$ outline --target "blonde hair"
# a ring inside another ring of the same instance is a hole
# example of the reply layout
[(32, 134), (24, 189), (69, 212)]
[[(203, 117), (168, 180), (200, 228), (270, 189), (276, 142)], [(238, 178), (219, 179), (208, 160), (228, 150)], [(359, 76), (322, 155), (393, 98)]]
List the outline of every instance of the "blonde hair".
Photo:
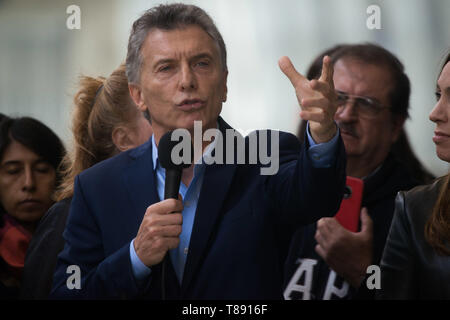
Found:
[(74, 97), (74, 108), (72, 118), (73, 148), (63, 159), (61, 168), (63, 176), (63, 180), (55, 195), (56, 202), (72, 196), (75, 177), (85, 169), (120, 152), (112, 142), (112, 133), (115, 128), (121, 125), (130, 126), (138, 116), (139, 111), (130, 96), (124, 63), (107, 78), (101, 77), (95, 78), (81, 75), (79, 84), (80, 88)]

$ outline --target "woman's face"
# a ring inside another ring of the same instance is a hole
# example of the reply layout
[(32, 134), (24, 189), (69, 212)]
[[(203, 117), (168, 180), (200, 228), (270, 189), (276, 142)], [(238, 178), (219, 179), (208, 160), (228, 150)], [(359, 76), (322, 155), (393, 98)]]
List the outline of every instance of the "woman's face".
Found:
[(53, 203), (51, 196), (55, 188), (56, 174), (55, 169), (47, 162), (28, 148), (16, 141), (12, 140), (11, 144), (7, 147), (0, 162), (0, 201), (7, 213), (26, 226), (32, 226), (40, 219)]
[(429, 117), (436, 125), (433, 140), (436, 145), (436, 152), (439, 158), (450, 163), (450, 61), (444, 67), (437, 82), (437, 86), (436, 93), (437, 103), (431, 112)]

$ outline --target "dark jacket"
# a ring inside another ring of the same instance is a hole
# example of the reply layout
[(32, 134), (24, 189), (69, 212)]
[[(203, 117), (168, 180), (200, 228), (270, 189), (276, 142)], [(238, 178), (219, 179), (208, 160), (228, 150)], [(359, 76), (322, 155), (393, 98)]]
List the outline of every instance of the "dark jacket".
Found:
[[(342, 141), (339, 137), (335, 163), (330, 168), (314, 168), (306, 151), (307, 145), (302, 147), (295, 136), (285, 133), (279, 133), (280, 167), (277, 175), (265, 176), (260, 174), (261, 165), (213, 164), (206, 167), (191, 236), (183, 280), (180, 286), (169, 259), (165, 271), (165, 294), (168, 299), (282, 299), (282, 269), (291, 234), (296, 226), (311, 223), (323, 216), (332, 216), (339, 207), (344, 189), (345, 177), (345, 153)], [(159, 201), (152, 164), (152, 145), (150, 140), (140, 147), (120, 154), (86, 170), (76, 178), (73, 198), (64, 237), (66, 241), (65, 247), (58, 260), (51, 296), (55, 298), (124, 298), (146, 298), (161, 299), (162, 264), (153, 266), (149, 280), (143, 287), (137, 285), (132, 272), (129, 249), (130, 243), (137, 233), (142, 220), (148, 206)], [(66, 285), (69, 274), (65, 273), (70, 265), (78, 265), (81, 271), (81, 289), (69, 290)], [(219, 127), (226, 141), (225, 129), (231, 128), (220, 118)]]
[(450, 256), (438, 255), (425, 239), (424, 234), (425, 225), (436, 202), (445, 178), (439, 178), (432, 184), (415, 188), (408, 192), (401, 192), (396, 199), (396, 206), (395, 213), (381, 263), (381, 289), (377, 297), (384, 299), (450, 299)]
[(65, 227), (71, 201), (71, 197), (55, 203), (44, 216), (40, 222), (33, 236), (27, 251), (23, 273), (20, 295), (20, 299), (47, 299), (51, 289), (57, 258), (57, 256), (62, 250), (64, 246), (64, 240), (62, 235)]
[[(358, 290), (354, 289), (341, 277), (331, 270), (326, 263), (315, 251), (316, 241), (314, 237), (316, 232), (316, 223), (301, 228), (294, 235), (285, 267), (285, 298), (294, 300), (305, 299), (321, 300), (326, 299), (374, 299), (375, 290), (368, 290), (364, 282)], [(373, 222), (373, 257), (372, 264), (379, 265), (394, 211), (395, 195), (401, 190), (407, 190), (419, 184), (392, 155), (389, 155), (383, 164), (379, 169), (364, 180), (364, 189), (362, 207), (366, 207)], [(301, 268), (307, 273), (297, 281), (296, 279)], [(299, 286), (297, 290), (291, 286), (295, 280)], [(311, 281), (308, 281), (308, 272), (311, 272)], [(331, 286), (336, 287), (330, 291)]]

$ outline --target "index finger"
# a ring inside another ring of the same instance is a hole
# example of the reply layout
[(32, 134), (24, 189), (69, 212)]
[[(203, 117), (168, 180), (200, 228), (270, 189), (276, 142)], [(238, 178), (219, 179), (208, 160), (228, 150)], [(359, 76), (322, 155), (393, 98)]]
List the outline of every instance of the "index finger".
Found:
[(319, 79), (320, 80), (328, 83), (334, 88), (333, 84), (333, 80), (334, 68), (331, 62), (331, 58), (328, 56), (324, 56), (322, 64), (322, 70), (321, 75)]
[(168, 214), (174, 212), (180, 212), (183, 210), (183, 206), (182, 201), (178, 199), (178, 200), (170, 198), (171, 199), (166, 199), (159, 202), (153, 204), (148, 207), (146, 211), (146, 214), (154, 213), (155, 214)]
[(298, 82), (304, 79), (306, 80), (306, 78), (298, 72), (297, 71), (293, 65), (291, 61), (287, 56), (284, 56), (279, 59), (278, 63), (281, 70), (289, 79), (294, 87), (298, 84)]

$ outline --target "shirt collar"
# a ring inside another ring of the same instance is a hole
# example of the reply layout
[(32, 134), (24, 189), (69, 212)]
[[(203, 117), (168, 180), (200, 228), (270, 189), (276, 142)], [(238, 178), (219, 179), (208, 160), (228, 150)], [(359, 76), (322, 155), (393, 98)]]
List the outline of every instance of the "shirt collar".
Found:
[(155, 141), (154, 135), (152, 133), (152, 139), (151, 137), (152, 145), (152, 156), (153, 164), (153, 168), (155, 171), (158, 163), (158, 152), (157, 147)]
[[(153, 168), (155, 171), (158, 165), (158, 151), (155, 140), (154, 135), (153, 133), (151, 138), (152, 144), (152, 154)], [(206, 148), (205, 151), (202, 156), (203, 160), (201, 164), (195, 164), (195, 166), (202, 165), (204, 165), (204, 159), (207, 158), (211, 158), (212, 156), (212, 151), (214, 148), (216, 144), (216, 140), (215, 140), (209, 144)], [(219, 129), (219, 125), (217, 121), (216, 125), (216, 129)]]

